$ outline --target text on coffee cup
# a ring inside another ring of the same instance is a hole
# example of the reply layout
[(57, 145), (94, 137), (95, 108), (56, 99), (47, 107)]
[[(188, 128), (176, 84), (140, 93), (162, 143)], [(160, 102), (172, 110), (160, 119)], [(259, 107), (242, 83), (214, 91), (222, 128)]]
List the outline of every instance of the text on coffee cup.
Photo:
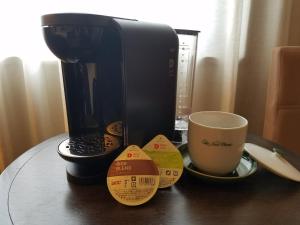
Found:
[(207, 139), (203, 139), (202, 138), (201, 143), (209, 146), (233, 146), (231, 145), (233, 144), (229, 143), (222, 141), (208, 141)]

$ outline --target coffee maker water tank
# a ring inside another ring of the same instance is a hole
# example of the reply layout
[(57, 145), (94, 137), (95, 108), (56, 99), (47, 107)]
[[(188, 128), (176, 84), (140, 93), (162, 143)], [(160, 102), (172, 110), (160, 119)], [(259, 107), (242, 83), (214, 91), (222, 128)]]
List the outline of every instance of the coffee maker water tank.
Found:
[(178, 69), (177, 82), (177, 90), (176, 109), (175, 132), (174, 142), (183, 143), (187, 143), (188, 117), (192, 110), (192, 103), (194, 80), (195, 71), (196, 63), (197, 49), (198, 37), (199, 31), (194, 30), (190, 30), (176, 29), (179, 39)]

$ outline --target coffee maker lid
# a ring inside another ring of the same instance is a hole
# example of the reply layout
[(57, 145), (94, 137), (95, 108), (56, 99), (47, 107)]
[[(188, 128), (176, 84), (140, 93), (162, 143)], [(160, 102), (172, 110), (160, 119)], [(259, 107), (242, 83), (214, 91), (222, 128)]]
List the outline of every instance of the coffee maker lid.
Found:
[(55, 14), (47, 14), (42, 16), (41, 18), (42, 22), (42, 26), (65, 25), (80, 25), (99, 26), (103, 26), (107, 25), (109, 21), (111, 21), (112, 17), (100, 15), (93, 14), (73, 13), (57, 13)]

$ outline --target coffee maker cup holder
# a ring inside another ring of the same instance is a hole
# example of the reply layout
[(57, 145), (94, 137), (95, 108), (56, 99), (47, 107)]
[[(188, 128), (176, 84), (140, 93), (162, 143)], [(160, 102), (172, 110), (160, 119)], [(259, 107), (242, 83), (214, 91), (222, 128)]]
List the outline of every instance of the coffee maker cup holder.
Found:
[(83, 184), (88, 184), (101, 183), (106, 176), (106, 173), (110, 164), (119, 153), (120, 151), (120, 140), (116, 137), (108, 134), (104, 134), (103, 138), (98, 135), (88, 135), (75, 137), (71, 137), (63, 141), (58, 147), (58, 153), (62, 158), (68, 162), (66, 169), (67, 175), (68, 180), (74, 183)]

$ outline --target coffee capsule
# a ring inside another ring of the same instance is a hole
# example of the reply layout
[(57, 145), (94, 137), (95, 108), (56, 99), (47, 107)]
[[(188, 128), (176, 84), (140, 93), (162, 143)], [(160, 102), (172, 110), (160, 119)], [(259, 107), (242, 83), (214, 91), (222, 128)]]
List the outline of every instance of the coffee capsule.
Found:
[(181, 154), (177, 148), (163, 135), (158, 135), (149, 142), (149, 143), (144, 146), (143, 149), (146, 153), (148, 155), (153, 159), (158, 168), (160, 173), (160, 177), (159, 188), (166, 188), (171, 186), (177, 182), (181, 176), (183, 172), (183, 160)]
[(122, 131), (123, 127), (122, 126), (122, 121), (117, 121), (110, 123), (106, 128), (106, 132), (112, 135), (119, 136), (117, 137), (122, 137), (123, 132)]
[(119, 139), (111, 135), (105, 134), (104, 135), (104, 143), (105, 147), (104, 145), (106, 151), (110, 151), (116, 149), (120, 147), (120, 143)]
[(111, 194), (117, 201), (121, 203), (129, 206), (133, 206), (140, 205), (147, 202), (153, 197), (157, 190), (159, 185), (159, 173), (158, 169), (152, 159), (141, 149), (135, 145), (131, 145), (124, 150), (113, 162), (110, 167), (108, 171), (107, 178), (107, 185), (109, 190)]

